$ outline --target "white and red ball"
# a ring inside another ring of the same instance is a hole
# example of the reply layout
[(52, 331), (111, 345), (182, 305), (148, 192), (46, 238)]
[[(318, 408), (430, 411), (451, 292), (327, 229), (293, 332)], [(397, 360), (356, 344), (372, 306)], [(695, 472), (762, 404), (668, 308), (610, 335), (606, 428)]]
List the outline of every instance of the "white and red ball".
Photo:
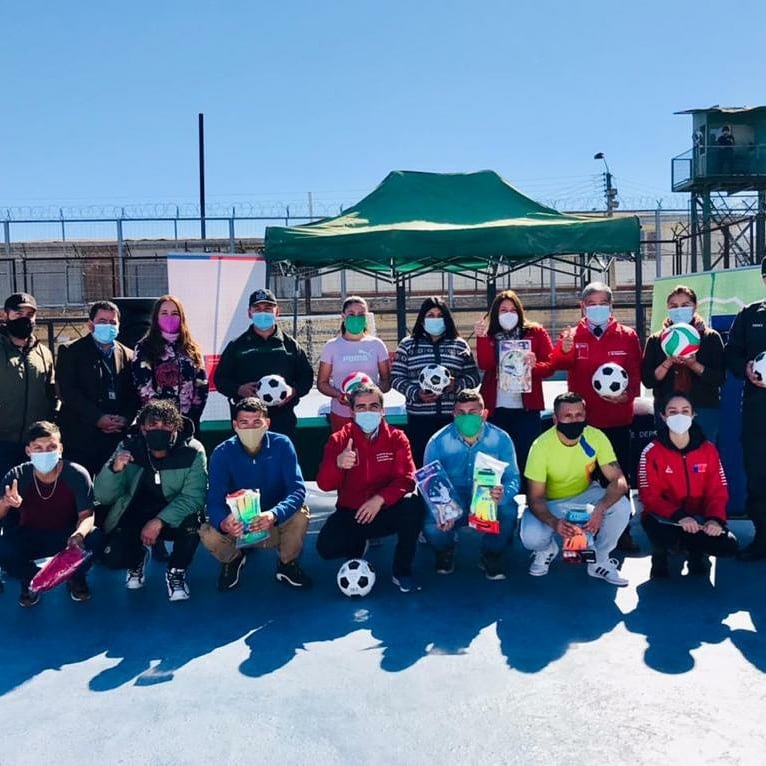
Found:
[(370, 376), (363, 372), (359, 371), (355, 371), (346, 376), (341, 382), (340, 389), (344, 395), (348, 395), (361, 385), (371, 384), (374, 382)]
[(698, 331), (694, 326), (684, 323), (671, 324), (660, 333), (660, 344), (663, 351), (668, 357), (684, 357), (695, 354), (699, 351), (700, 343), (700, 335)]

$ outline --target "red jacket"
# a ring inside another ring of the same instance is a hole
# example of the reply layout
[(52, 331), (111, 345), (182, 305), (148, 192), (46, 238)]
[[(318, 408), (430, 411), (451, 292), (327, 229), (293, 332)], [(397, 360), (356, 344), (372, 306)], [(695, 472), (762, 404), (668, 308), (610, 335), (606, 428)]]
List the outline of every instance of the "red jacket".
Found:
[[(532, 392), (522, 394), (524, 410), (544, 410), (544, 402), (542, 386), (542, 380), (553, 374), (554, 368), (550, 361), (553, 345), (547, 332), (542, 326), (533, 326), (525, 330), (522, 339), (531, 341), (531, 351), (535, 354), (537, 361), (532, 370)], [(495, 339), (489, 336), (477, 337), (476, 346), (478, 367), (485, 372), (480, 389), (487, 409), (491, 415), (496, 406), (497, 390), (497, 352)]]
[[(415, 469), (410, 444), (404, 432), (389, 426), (384, 420), (380, 425), (378, 432), (372, 440), (353, 422), (348, 423), (341, 429), (330, 436), (325, 448), (316, 479), (318, 487), (325, 491), (338, 490), (337, 506), (356, 509), (377, 493), (384, 498), (384, 507), (393, 505), (415, 489), (414, 473)], [(353, 439), (353, 447), (357, 454), (357, 465), (345, 471), (337, 467), (337, 457), (347, 446), (349, 439)]]
[[(568, 389), (579, 394), (585, 399), (588, 423), (600, 429), (628, 425), (633, 422), (633, 401), (640, 393), (642, 352), (637, 333), (632, 329), (621, 324), (612, 318), (600, 338), (596, 338), (588, 327), (587, 321), (583, 318), (577, 326), (574, 338), (574, 345), (568, 354), (563, 352), (561, 339), (552, 352), (551, 361), (555, 369), (568, 370)], [(614, 404), (604, 399), (592, 388), (592, 377), (598, 367), (607, 362), (619, 364), (626, 370), (629, 380), (627, 391), (628, 401), (622, 404)]]
[(639, 496), (643, 504), (644, 512), (676, 521), (685, 516), (698, 516), (726, 523), (726, 509), (729, 495), (725, 476), (716, 447), (704, 438), (700, 430), (693, 426), (690, 432), (692, 439), (686, 450), (680, 450), (667, 439), (667, 429), (643, 450), (639, 464)]

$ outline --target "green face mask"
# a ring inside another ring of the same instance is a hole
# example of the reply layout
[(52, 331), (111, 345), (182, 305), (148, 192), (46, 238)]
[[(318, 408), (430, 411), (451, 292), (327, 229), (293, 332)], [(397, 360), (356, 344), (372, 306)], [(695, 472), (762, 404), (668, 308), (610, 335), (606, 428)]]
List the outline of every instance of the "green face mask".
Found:
[(474, 438), (480, 431), (483, 424), (483, 419), (481, 415), (477, 414), (462, 414), (454, 417), (454, 423), (456, 428), (461, 435), (468, 438)]
[(367, 322), (365, 315), (349, 315), (344, 318), (344, 322), (346, 330), (349, 334), (357, 335), (362, 333), (365, 331)]

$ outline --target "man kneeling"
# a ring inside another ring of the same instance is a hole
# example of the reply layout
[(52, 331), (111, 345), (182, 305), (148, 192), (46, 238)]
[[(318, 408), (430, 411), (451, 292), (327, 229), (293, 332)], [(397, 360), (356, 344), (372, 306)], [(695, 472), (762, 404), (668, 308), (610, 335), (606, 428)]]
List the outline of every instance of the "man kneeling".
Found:
[[(588, 564), (587, 571), (590, 576), (603, 579), (613, 585), (624, 586), (629, 583), (619, 573), (616, 560), (608, 558), (630, 516), (630, 502), (626, 496), (628, 487), (610, 442), (602, 431), (586, 425), (585, 403), (579, 394), (568, 392), (558, 396), (554, 401), (553, 427), (536, 439), (531, 448), (525, 470), (528, 481), (527, 508), (522, 518), (520, 533), (522, 544), (534, 554), (528, 573), (534, 576), (546, 575), (559, 550), (554, 533), (565, 539), (580, 535), (582, 530), (595, 536), (595, 562)], [(589, 518), (582, 528), (566, 520), (567, 511), (576, 506), (589, 505), (594, 506)], [(590, 480), (597, 465), (609, 483), (605, 489)]]
[[(82, 466), (62, 459), (62, 444), (58, 427), (49, 421), (39, 421), (31, 424), (27, 432), (25, 450), (30, 461), (12, 468), (3, 478), (4, 494), (0, 499), (0, 517), (5, 527), (0, 541), (0, 567), (21, 583), (20, 606), (31, 607), (39, 602), (39, 594), (29, 590), (30, 581), (39, 570), (34, 559), (52, 556), (69, 546), (77, 545), (87, 550), (96, 550), (100, 547), (101, 533), (93, 528), (93, 491), (89, 474)], [(87, 601), (91, 596), (86, 580), (88, 561), (67, 583), (71, 598), (76, 601)]]
[(104, 527), (108, 536), (103, 556), (105, 565), (117, 569), (127, 568), (126, 587), (131, 590), (143, 588), (150, 548), (159, 540), (172, 541), (173, 547), (166, 573), (168, 596), (171, 601), (186, 600), (189, 596), (186, 573), (199, 543), (198, 529), (204, 504), (207, 481), (206, 458), (202, 444), (193, 437), (194, 427), (190, 420), (183, 418), (171, 400), (150, 400), (137, 415), (137, 429), (118, 445), (113, 456), (97, 475), (94, 486), (96, 500), (105, 506), (111, 506), (106, 513)]
[[(246, 397), (235, 404), (232, 424), (236, 435), (217, 446), (211, 456), (207, 509), (209, 522), (202, 525), (199, 533), (204, 545), (222, 565), (217, 588), (222, 591), (231, 590), (238, 585), (241, 570), (247, 560), (244, 550), (237, 548), (237, 538), (248, 532), (267, 533), (264, 539), (254, 544), (255, 548), (277, 548), (279, 556), (275, 579), (295, 588), (310, 588), (311, 580), (298, 564), (310, 518), (309, 510), (304, 504), (306, 489), (294, 447), (288, 437), (269, 431), (270, 421), (266, 404), (256, 397)], [(226, 501), (228, 494), (247, 489), (259, 490), (261, 514), (246, 529), (243, 523), (231, 513)]]

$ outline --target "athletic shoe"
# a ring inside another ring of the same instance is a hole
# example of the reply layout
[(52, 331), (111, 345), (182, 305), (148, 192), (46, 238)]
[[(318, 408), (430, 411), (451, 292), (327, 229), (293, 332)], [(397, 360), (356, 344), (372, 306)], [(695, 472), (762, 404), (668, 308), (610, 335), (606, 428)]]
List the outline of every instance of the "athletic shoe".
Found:
[(651, 560), (650, 579), (664, 579), (670, 577), (668, 554), (664, 550), (663, 552), (656, 552), (652, 554)]
[(609, 559), (605, 562), (599, 563), (588, 564), (587, 569), (588, 575), (605, 580), (611, 584), (620, 587), (628, 586), (629, 581), (621, 576), (618, 569), (619, 561), (615, 559)]
[(278, 565), (275, 577), (277, 581), (285, 583), (295, 588), (307, 588), (311, 587), (313, 583), (311, 579), (301, 568), (297, 560), (286, 564), (281, 562)]
[(71, 599), (76, 602), (84, 602), (90, 600), (91, 596), (91, 593), (85, 577), (81, 575), (78, 577), (76, 576), (67, 582), (67, 587), (69, 591)]
[(442, 551), (436, 551), (436, 574), (448, 575), (453, 573), (455, 569), (454, 552), (454, 548), (449, 548)]
[(706, 555), (689, 553), (687, 560), (688, 572), (689, 575), (698, 576), (709, 576), (711, 565), (710, 557)]
[(145, 569), (149, 559), (150, 553), (149, 549), (145, 547), (144, 550), (144, 558), (137, 568), (128, 570), (126, 578), (126, 588), (132, 590), (140, 589), (143, 588), (145, 580)]
[(21, 591), (19, 599), (19, 604), (21, 607), (28, 608), (35, 606), (40, 600), (40, 594), (35, 591), (31, 591), (27, 585), (22, 585)]
[(217, 589), (221, 592), (235, 589), (239, 584), (241, 571), (247, 561), (247, 556), (243, 553), (239, 553), (237, 557), (230, 562), (223, 564), (217, 582)]
[(504, 569), (504, 562), (502, 553), (481, 553), (479, 566), (485, 573), (486, 580), (506, 580), (506, 575)]
[(408, 574), (402, 574), (398, 575), (392, 575), (392, 583), (397, 586), (402, 593), (408, 593), (421, 590), (421, 588), (412, 575)]
[(186, 569), (169, 568), (166, 572), (166, 584), (170, 601), (188, 600), (190, 593), (186, 580)]
[(531, 576), (544, 576), (548, 574), (549, 568), (559, 551), (559, 547), (553, 537), (548, 546), (541, 550), (533, 553), (532, 560), (528, 571)]

